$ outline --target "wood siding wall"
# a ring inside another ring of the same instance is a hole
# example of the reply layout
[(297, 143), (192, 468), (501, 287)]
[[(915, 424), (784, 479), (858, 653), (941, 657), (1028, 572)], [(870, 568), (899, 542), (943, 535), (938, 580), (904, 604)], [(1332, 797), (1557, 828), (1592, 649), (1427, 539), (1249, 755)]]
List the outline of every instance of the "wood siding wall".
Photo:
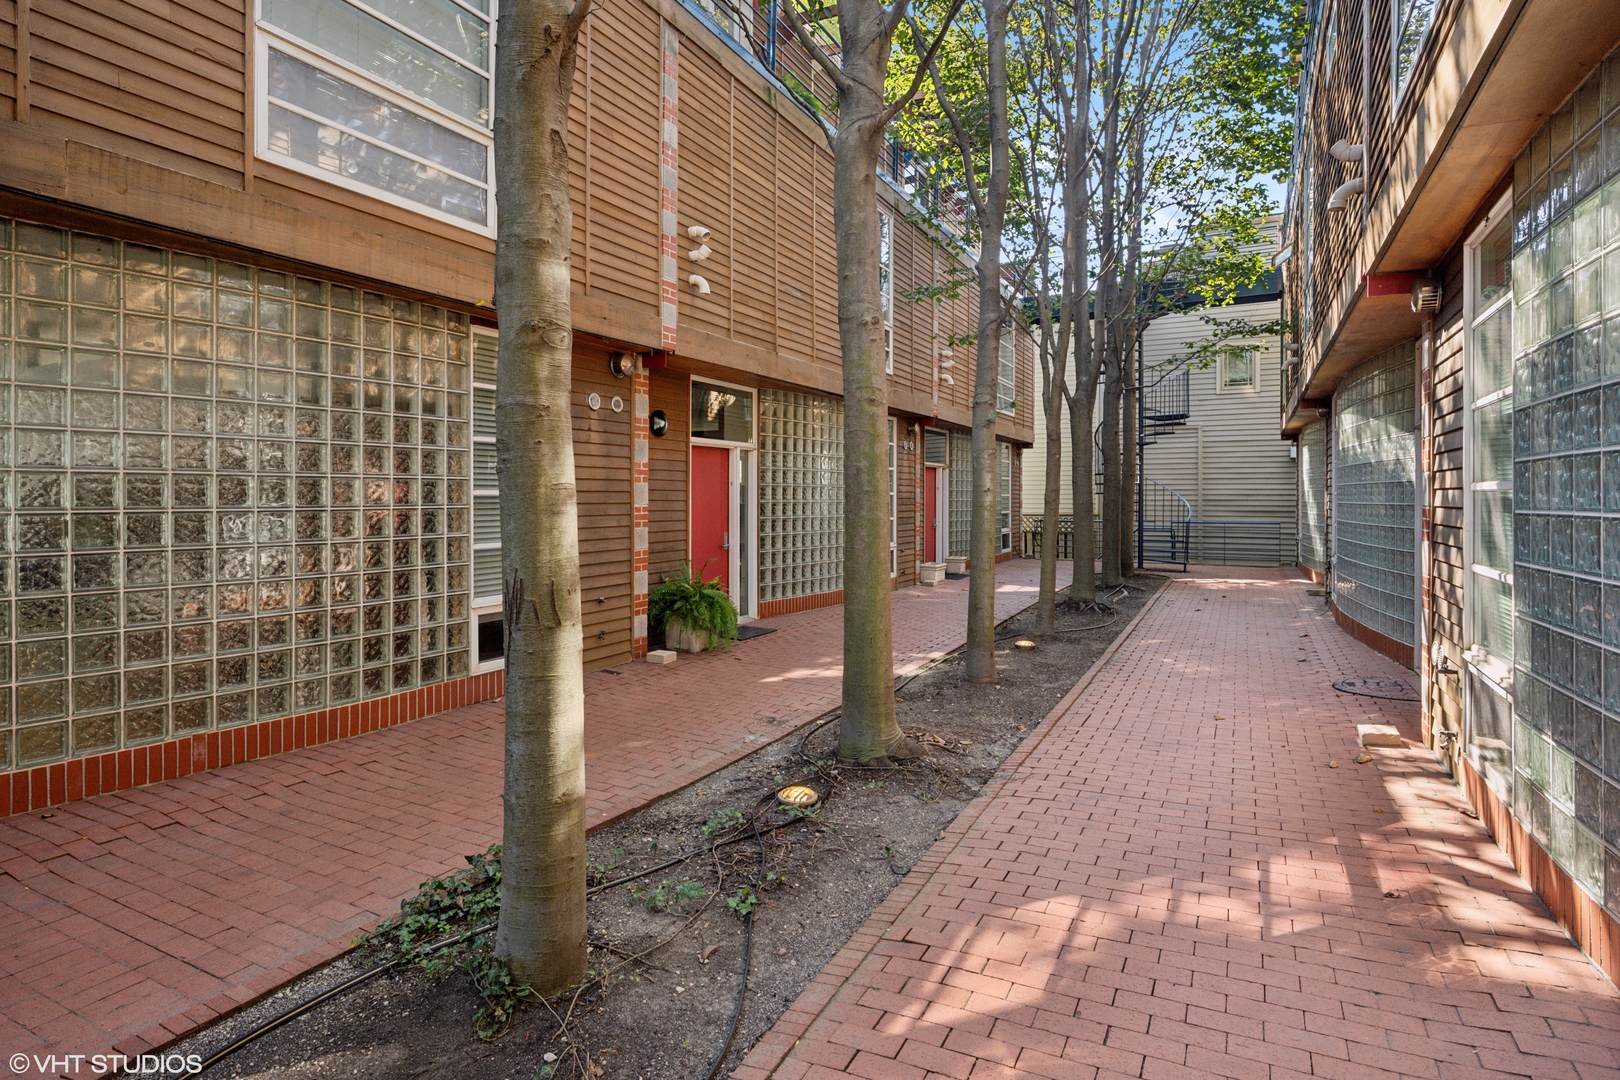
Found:
[[(579, 511), (580, 589), (586, 670), (593, 670), (630, 658), (632, 612), (631, 417), (628, 380), (614, 380), (608, 369), (608, 350), (576, 339), (572, 402), (575, 469)], [(615, 414), (609, 403), (615, 394), (626, 397), (624, 410)], [(592, 391), (600, 395), (600, 407), (592, 411), (586, 399)], [(503, 497), (521, 497), (520, 493), (503, 493)]]
[(669, 431), (663, 438), (649, 438), (649, 584), (654, 587), (665, 575), (678, 570), (688, 557), (689, 529), (688, 504), (689, 480), (690, 393), (687, 375), (654, 369), (650, 378), (650, 409), (664, 411), (669, 421)]
[[(754, 373), (762, 379), (836, 394), (840, 387), (831, 155), (814, 121), (674, 0), (601, 0), (581, 45), (569, 134), (573, 161), (575, 317), (579, 330), (639, 347), (661, 347), (659, 213), (661, 24), (667, 20), (680, 31), (679, 221), (714, 229), (707, 263), (678, 260), (680, 352), (698, 362)], [(167, 230), (171, 246), (234, 245), (227, 257), (288, 262), (329, 277), (356, 279), (471, 306), (492, 300), (493, 240), (253, 157), (250, 1), (206, 0), (153, 7), (123, 0), (34, 0), (28, 20), (29, 107), (25, 123), (17, 123), (17, 1), (0, 0), (0, 92), (11, 105), (0, 113), (0, 151), (11, 166), (0, 182), (16, 190)], [(932, 305), (904, 301), (906, 291), (937, 278), (950, 258), (910, 221), (897, 193), (879, 185), (895, 222), (895, 371), (892, 387), (897, 407), (915, 415), (933, 412)], [(963, 423), (971, 406), (972, 349), (957, 349), (956, 386), (941, 386), (939, 412)], [(976, 315), (972, 288), (940, 306), (940, 336), (971, 334)], [(1020, 346), (1019, 400), (1033, 392), (1033, 351), (1027, 338)], [(1004, 438), (1029, 438), (1028, 410), (997, 425)], [(684, 280), (700, 269), (713, 290), (700, 297)]]

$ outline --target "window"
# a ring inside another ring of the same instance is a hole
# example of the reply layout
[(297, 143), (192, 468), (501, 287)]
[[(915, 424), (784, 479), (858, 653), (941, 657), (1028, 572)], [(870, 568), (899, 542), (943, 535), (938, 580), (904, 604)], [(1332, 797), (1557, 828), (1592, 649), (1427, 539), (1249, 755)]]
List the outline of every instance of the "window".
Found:
[(473, 670), (478, 672), (496, 670), (504, 666), (504, 626), (502, 614), (503, 573), (500, 504), (497, 470), (495, 402), (498, 338), (494, 331), (477, 328), (473, 337), (472, 392), (473, 512), (472, 519), (472, 610), (477, 636)]
[(759, 406), (758, 563), (758, 601), (765, 602), (833, 591), (843, 588), (843, 403), (835, 398), (766, 389), (760, 392)]
[(1465, 659), (1469, 667), (1465, 697), (1466, 727), (1464, 753), (1497, 795), (1510, 799), (1514, 763), (1511, 700), (1504, 686), (1510, 682), (1514, 658), (1513, 491), (1512, 221), (1504, 206), (1465, 253), (1465, 304), (1468, 330), (1465, 342), (1465, 391), (1469, 405), (1465, 419), (1465, 472), (1467, 483), (1464, 538), (1467, 549)]
[(753, 393), (749, 390), (710, 384), (694, 380), (692, 387), (691, 437), (695, 439), (749, 444), (753, 443)]
[(260, 0), (257, 50), (257, 155), (285, 166), (485, 234), (493, 234), (492, 132), (493, 17), (487, 0)]
[(1003, 328), (999, 344), (997, 382), (997, 410), (1003, 412), (1015, 412), (1017, 404), (1015, 396), (1016, 366), (1015, 329), (1011, 324)]
[(1392, 101), (1398, 105), (1433, 16), (1436, 0), (1395, 0), (1393, 14), (1395, 31), (1392, 37), (1395, 92)]
[(880, 234), (880, 284), (884, 328), (885, 372), (893, 375), (894, 364), (893, 331), (893, 231), (892, 218), (888, 213), (879, 212)]
[(1223, 349), (1219, 359), (1219, 389), (1223, 391), (1235, 389), (1249, 389), (1256, 386), (1255, 349), (1252, 345)]
[(1006, 443), (997, 443), (997, 525), (999, 537), (999, 552), (1007, 552), (1011, 550), (1012, 542), (1012, 482), (1010, 446)]
[(897, 422), (892, 416), (888, 421), (888, 477), (889, 495), (890, 541), (889, 547), (891, 577), (896, 576), (898, 567), (898, 514), (897, 491)]

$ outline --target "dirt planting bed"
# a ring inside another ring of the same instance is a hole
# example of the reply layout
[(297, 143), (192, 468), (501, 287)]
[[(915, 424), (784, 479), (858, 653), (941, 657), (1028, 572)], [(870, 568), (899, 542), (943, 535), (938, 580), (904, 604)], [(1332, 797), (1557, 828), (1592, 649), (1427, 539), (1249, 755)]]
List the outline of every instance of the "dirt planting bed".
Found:
[[(690, 1080), (727, 1075), (991, 777), (1005, 758), (1089, 668), (1163, 581), (1139, 574), (1108, 600), (1111, 611), (1059, 609), (1057, 634), (1036, 637), (1031, 608), (998, 629), (999, 685), (967, 684), (957, 655), (901, 682), (896, 696), (900, 724), (927, 753), (892, 770), (840, 768), (833, 759), (837, 721), (803, 728), (701, 781), (588, 837), (592, 885), (601, 886), (691, 852), (691, 859), (594, 894), (589, 902), (591, 980), (575, 995), (523, 1005), (502, 1036), (487, 1041), (474, 1034), (473, 1017), (482, 1002), (464, 965), (467, 945), (437, 953), (434, 970), (406, 964), (334, 997), (242, 1047), (205, 1071), (204, 1078), (451, 1078), (477, 1080), (591, 1077)], [(169, 1050), (209, 1057), (268, 1021), (377, 964), (377, 955), (362, 948)], [(769, 794), (791, 780), (803, 780), (823, 797), (813, 814), (791, 818)], [(754, 915), (752, 951), (736, 1034), (720, 1058), (744, 979), (745, 916)], [(1016, 648), (1019, 638), (1035, 640), (1035, 649)]]

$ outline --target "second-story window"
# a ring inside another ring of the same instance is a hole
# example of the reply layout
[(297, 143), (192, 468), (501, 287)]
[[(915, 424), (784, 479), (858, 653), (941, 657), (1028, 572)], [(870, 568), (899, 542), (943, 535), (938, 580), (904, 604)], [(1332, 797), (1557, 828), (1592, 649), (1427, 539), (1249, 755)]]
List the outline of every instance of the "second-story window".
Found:
[(1219, 387), (1222, 391), (1253, 388), (1256, 382), (1255, 359), (1255, 349), (1251, 346), (1238, 346), (1224, 349), (1220, 355)]
[(486, 0), (259, 0), (255, 131), (257, 156), (428, 215), (489, 234), (493, 234), (492, 141), (493, 1)]
[(879, 211), (880, 237), (879, 268), (884, 330), (885, 372), (892, 375), (894, 370), (893, 299), (894, 278), (893, 269), (893, 225), (891, 215)]
[(1016, 407), (1015, 387), (1016, 381), (1016, 363), (1015, 330), (1010, 325), (1003, 328), (999, 343), (997, 379), (997, 410), (1006, 412), (1015, 411)]
[(1395, 92), (1393, 99), (1396, 104), (1400, 101), (1434, 13), (1435, 0), (1395, 0), (1393, 11), (1394, 31), (1392, 37)]

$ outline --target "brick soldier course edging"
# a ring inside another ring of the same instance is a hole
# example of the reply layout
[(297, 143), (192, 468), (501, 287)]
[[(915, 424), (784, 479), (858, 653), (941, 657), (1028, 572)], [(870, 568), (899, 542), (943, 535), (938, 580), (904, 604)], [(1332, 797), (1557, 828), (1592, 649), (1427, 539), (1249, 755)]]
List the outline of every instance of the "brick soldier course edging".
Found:
[(495, 671), (318, 711), (173, 738), (165, 741), (0, 774), (0, 818), (112, 793), (368, 733), (502, 696), (504, 672)]

